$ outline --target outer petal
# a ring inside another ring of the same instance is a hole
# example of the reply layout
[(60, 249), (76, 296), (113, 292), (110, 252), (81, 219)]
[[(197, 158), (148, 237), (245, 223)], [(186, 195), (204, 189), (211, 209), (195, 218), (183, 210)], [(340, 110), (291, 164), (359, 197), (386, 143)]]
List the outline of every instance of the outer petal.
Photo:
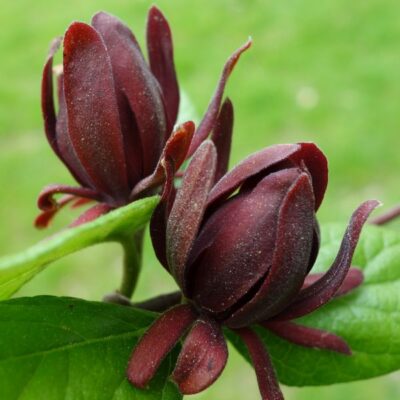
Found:
[(135, 386), (141, 388), (145, 388), (156, 372), (162, 361), (165, 357), (172, 349), (187, 329), (195, 320), (197, 316), (188, 305), (179, 305), (169, 310), (160, 316), (139, 341), (131, 356), (127, 370), (127, 376), (130, 382)]
[(180, 96), (174, 63), (173, 52), (173, 47), (171, 31), (168, 23), (164, 16), (158, 8), (154, 6), (149, 10), (147, 29), (147, 43), (150, 67), (153, 74), (157, 79), (162, 89), (165, 101), (167, 111), (168, 119), (171, 129), (174, 125), (176, 121), (178, 113)]
[(362, 227), (370, 214), (380, 203), (374, 200), (370, 200), (362, 204), (353, 214), (343, 239), (337, 256), (334, 262), (330, 268), (320, 279), (310, 286), (300, 292), (296, 299), (280, 314), (275, 318), (279, 320), (293, 319), (298, 318), (315, 310), (330, 301), (342, 285), (349, 270), (351, 262), (361, 231)]
[(157, 165), (153, 173), (149, 176), (141, 180), (134, 188), (131, 193), (130, 198), (134, 199), (150, 189), (162, 184), (165, 178), (165, 170), (163, 163), (167, 158), (172, 161), (174, 170), (177, 171), (180, 167), (185, 159), (195, 128), (193, 122), (189, 121), (176, 128), (177, 129), (167, 141)]
[[(167, 294), (160, 295), (138, 303), (131, 303), (128, 299), (123, 296), (128, 302), (128, 305), (154, 312), (159, 312), (161, 313), (166, 311), (170, 308), (178, 305), (182, 303), (182, 295), (181, 291), (172, 292)], [(117, 291), (114, 295), (121, 296)]]
[(216, 125), (213, 131), (211, 138), (215, 145), (217, 150), (217, 166), (215, 178), (215, 182), (216, 182), (225, 175), (228, 169), (233, 129), (234, 114), (232, 102), (228, 99), (226, 99), (221, 108)]
[(214, 187), (209, 196), (208, 204), (211, 205), (227, 197), (240, 187), (245, 181), (270, 168), (288, 167), (288, 165), (297, 166), (301, 167), (305, 165), (310, 173), (313, 185), (313, 189), (316, 200), (316, 209), (322, 200), (327, 184), (327, 162), (325, 157), (318, 147), (311, 143), (302, 143), (298, 144), (283, 144), (271, 146), (251, 155), (239, 164), (219, 181)]
[(216, 165), (216, 151), (212, 142), (206, 141), (199, 148), (196, 152), (191, 162), (186, 170), (182, 181), (182, 185), (178, 192), (168, 220), (166, 240), (167, 246), (167, 254), (168, 264), (173, 275), (178, 284), (181, 288), (185, 289), (186, 285), (184, 280), (185, 276), (186, 262), (194, 240), (197, 234), (205, 209), (208, 194), (213, 183)]
[(53, 197), (56, 194), (69, 194), (74, 196), (96, 200), (100, 200), (99, 197), (100, 197), (98, 193), (90, 189), (78, 187), (74, 187), (63, 185), (49, 185), (43, 189), (39, 195), (38, 200), (38, 208), (44, 211), (51, 210), (58, 206)]
[(77, 155), (87, 173), (99, 191), (109, 194), (112, 199), (122, 203), (126, 201), (128, 192), (127, 174), (124, 155), (123, 142), (111, 66), (107, 51), (101, 38), (95, 30), (87, 24), (76, 22), (71, 25), (66, 33), (64, 41), (64, 88), (68, 114), (68, 128), (71, 141)]
[(314, 233), (313, 237), (312, 246), (310, 257), (308, 265), (308, 270), (309, 272), (312, 268), (317, 258), (319, 252), (320, 244), (320, 231), (319, 224), (315, 216), (314, 218)]
[(56, 140), (56, 118), (53, 94), (53, 74), (52, 70), (53, 64), (53, 58), (60, 45), (62, 38), (60, 37), (54, 39), (51, 45), (42, 76), (41, 95), (41, 104), (46, 136), (49, 143), (56, 154), (62, 159), (62, 156), (60, 155)]
[[(274, 251), (269, 271), (263, 283), (252, 299), (247, 299), (244, 305), (225, 322), (228, 326), (236, 328), (249, 325), (267, 319), (287, 305), (293, 297), (300, 289), (307, 273), (314, 231), (314, 199), (310, 179), (306, 173), (302, 173), (291, 186), (279, 208), (278, 225), (276, 231), (275, 242), (272, 247)], [(269, 202), (269, 198), (264, 199)]]
[(205, 140), (214, 127), (218, 117), (219, 112), (226, 83), (237, 62), (244, 51), (245, 51), (253, 44), (250, 38), (246, 43), (234, 52), (228, 59), (225, 65), (216, 90), (208, 106), (208, 108), (194, 136), (189, 150), (188, 157), (189, 157), (194, 153), (201, 143), (201, 142)]
[(166, 240), (167, 220), (172, 207), (176, 192), (173, 183), (174, 176), (177, 168), (179, 168), (183, 161), (194, 131), (194, 126), (190, 121), (179, 128), (168, 140), (159, 164), (152, 176), (140, 182), (134, 190), (133, 196), (136, 190), (140, 193), (145, 188), (161, 182), (162, 179), (165, 179), (165, 183), (162, 197), (153, 214), (150, 225), (150, 231), (153, 245), (157, 258), (164, 267), (169, 271), (166, 252)]
[(35, 227), (40, 229), (47, 228), (55, 215), (60, 209), (64, 207), (68, 204), (77, 199), (77, 197), (73, 195), (64, 195), (55, 205), (55, 201), (53, 207), (42, 212), (37, 216), (34, 223)]
[[(288, 240), (282, 231), (289, 225), (291, 237), (295, 243), (295, 260), (282, 265), (289, 278), (292, 273), (289, 269), (295, 264), (294, 272), (304, 269), (303, 265), (298, 266), (297, 263), (302, 261), (297, 250), (310, 235), (306, 233), (308, 213), (304, 211), (303, 201), (294, 200), (293, 192), (297, 186), (297, 181), (302, 177), (308, 180), (307, 174), (301, 172), (297, 167), (273, 173), (261, 180), (255, 188), (249, 192), (242, 192), (219, 207), (208, 219), (195, 243), (188, 272), (193, 288), (189, 293), (200, 307), (214, 314), (229, 313), (232, 307), (237, 309), (243, 298), (249, 300), (270, 269), (277, 246), (281, 246), (280, 239)], [(307, 197), (305, 208), (311, 204), (311, 226), (313, 222), (313, 200), (311, 192), (311, 203)], [(311, 248), (306, 246), (306, 267)], [(300, 273), (300, 287), (305, 275)], [(300, 244), (295, 242), (300, 239)], [(298, 238), (304, 235), (304, 239)], [(292, 240), (289, 245), (293, 246)]]
[(326, 189), (328, 181), (328, 170), (327, 159), (320, 149), (313, 143), (300, 143), (301, 149), (290, 158), (300, 164), (303, 160), (310, 173), (313, 185), (313, 189), (315, 198), (315, 208), (317, 211), (323, 199)]
[(150, 223), (150, 233), (153, 246), (157, 258), (164, 267), (169, 271), (169, 267), (167, 259), (166, 244), (166, 236), (168, 216), (169, 216), (176, 193), (176, 191), (173, 182), (175, 171), (172, 163), (166, 159), (164, 164), (165, 168), (165, 172), (167, 177), (161, 200), (154, 211)]
[(249, 178), (256, 175), (261, 172), (275, 166), (279, 163), (288, 159), (292, 155), (300, 150), (300, 145), (296, 144), (281, 144), (269, 147), (268, 147), (251, 155), (241, 162), (221, 179), (217, 183), (213, 188), (208, 197), (208, 205), (211, 205), (228, 197), (234, 192)]
[(109, 205), (102, 203), (100, 203), (95, 205), (87, 210), (82, 214), (74, 221), (68, 226), (71, 227), (76, 227), (81, 225), (92, 221), (107, 213), (113, 209)]
[[(362, 284), (364, 280), (363, 272), (360, 269), (351, 267), (349, 270), (343, 282), (335, 294), (335, 298), (339, 296), (344, 295), (353, 290)], [(324, 273), (317, 273), (313, 274), (309, 274), (306, 278), (303, 284), (302, 289), (304, 289), (310, 286), (316, 282), (323, 277)]]
[(181, 394), (195, 394), (209, 387), (221, 374), (226, 364), (228, 356), (228, 351), (226, 343), (221, 327), (212, 320), (203, 318), (196, 321), (184, 342), (183, 347), (178, 358), (177, 363), (172, 375), (172, 378), (178, 386)]
[[(47, 139), (53, 150), (66, 166), (77, 181), (83, 186), (87, 186), (92, 187), (90, 181), (83, 170), (78, 159), (69, 156), (73, 150), (71, 144), (66, 151), (60, 142), (59, 128), (60, 122), (60, 115), (66, 121), (66, 116), (65, 101), (63, 91), (63, 81), (62, 76), (58, 79), (59, 87), (59, 104), (60, 112), (56, 119), (53, 92), (53, 57), (60, 45), (62, 38), (60, 37), (53, 40), (43, 72), (41, 94), (41, 102), (45, 131)], [(42, 216), (42, 222), (38, 221), (37, 226), (45, 227), (48, 223), (44, 220), (48, 217)], [(65, 129), (65, 135), (68, 135), (66, 122), (64, 123)]]
[[(121, 125), (121, 129), (123, 136), (125, 157), (127, 166), (128, 177), (129, 185), (131, 189), (143, 178), (144, 174), (143, 157), (144, 157), (139, 128), (136, 119), (126, 95), (124, 86), (119, 81), (115, 65), (112, 65), (113, 71), (115, 88), (119, 112), (119, 116)], [(107, 31), (107, 26), (108, 14), (100, 13), (93, 17), (95, 28), (96, 26), (96, 22)], [(139, 46), (132, 34), (130, 43), (135, 49), (141, 55)], [(111, 27), (109, 34), (115, 32)], [(100, 34), (102, 34), (102, 30), (98, 29)], [(111, 54), (110, 49), (108, 49), (109, 56)], [(113, 59), (111, 59), (112, 64), (113, 64)]]
[(261, 325), (280, 337), (291, 342), (302, 346), (314, 348), (330, 350), (351, 356), (351, 350), (347, 343), (343, 339), (336, 335), (322, 330), (296, 324), (292, 322), (285, 321), (281, 322), (275, 321), (277, 322), (266, 322)]
[(371, 224), (378, 225), (383, 225), (392, 221), (399, 217), (400, 217), (400, 205), (398, 205), (390, 209), (386, 212), (374, 218), (369, 221)]
[(244, 342), (248, 350), (256, 373), (259, 389), (262, 396), (262, 400), (284, 400), (283, 395), (279, 387), (279, 386), (270, 357), (262, 342), (254, 332), (247, 328), (243, 328), (236, 331)]
[(156, 166), (167, 137), (166, 115), (159, 85), (147, 65), (132, 33), (128, 27), (115, 17), (104, 13), (98, 13), (93, 17), (92, 24), (101, 34), (106, 44), (111, 60), (117, 90), (122, 90), (127, 98), (134, 114), (139, 131), (142, 148), (143, 160), (143, 177), (151, 174)]
[(56, 129), (56, 135), (57, 145), (63, 161), (76, 181), (80, 183), (83, 187), (87, 187), (95, 190), (95, 186), (85, 170), (75, 151), (69, 135), (68, 122), (68, 117), (67, 108), (64, 91), (64, 78), (62, 72), (58, 77), (58, 97), (59, 111), (57, 116)]

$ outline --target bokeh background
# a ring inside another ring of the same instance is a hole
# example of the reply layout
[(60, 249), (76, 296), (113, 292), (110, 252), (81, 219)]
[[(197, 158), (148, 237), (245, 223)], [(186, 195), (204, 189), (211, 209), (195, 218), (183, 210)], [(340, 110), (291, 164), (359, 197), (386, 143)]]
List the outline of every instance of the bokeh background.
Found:
[[(160, 0), (156, 3), (165, 13), (171, 24), (175, 41), (175, 59), (181, 85), (189, 96), (199, 116), (203, 113), (212, 94), (226, 57), (251, 35), (254, 41), (253, 48), (242, 57), (229, 82), (226, 92), (234, 102), (236, 115), (232, 165), (250, 153), (270, 144), (281, 142), (314, 141), (327, 153), (330, 164), (330, 185), (320, 212), (320, 221), (345, 221), (360, 202), (368, 198), (379, 198), (387, 208), (399, 201), (400, 139), (400, 3), (396, 0), (365, 0), (361, 1), (327, 0), (320, 2), (313, 0), (227, 0), (221, 1), (197, 0)], [(36, 198), (42, 187), (50, 183), (72, 183), (72, 179), (50, 149), (44, 137), (40, 112), (39, 88), (43, 63), (51, 39), (63, 33), (72, 20), (88, 21), (95, 11), (104, 10), (117, 15), (131, 26), (139, 40), (143, 43), (146, 13), (153, 1), (141, 0), (56, 1), (40, 0), (1, 1), (0, 24), (2, 31), (0, 42), (0, 255), (21, 250), (63, 227), (73, 218), (70, 212), (60, 214), (51, 230), (44, 232), (33, 229), (32, 222), (37, 213)], [(117, 245), (108, 244), (92, 248), (66, 258), (47, 269), (19, 292), (17, 296), (43, 294), (68, 295), (98, 300), (119, 285), (121, 252)], [(283, 388), (288, 400), (308, 399), (371, 399), (392, 400), (400, 397), (400, 374), (394, 374), (368, 381), (317, 388)], [(229, 365), (214, 387), (192, 399), (259, 399), (253, 370), (231, 348)], [(146, 265), (140, 280), (136, 300), (174, 289), (174, 283), (158, 265), (147, 240), (145, 254)]]

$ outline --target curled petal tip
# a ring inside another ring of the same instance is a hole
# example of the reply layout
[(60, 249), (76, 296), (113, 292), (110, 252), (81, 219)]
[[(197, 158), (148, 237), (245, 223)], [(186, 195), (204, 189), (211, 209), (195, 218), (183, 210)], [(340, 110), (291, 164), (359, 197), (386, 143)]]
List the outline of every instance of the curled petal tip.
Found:
[(305, 289), (301, 290), (297, 297), (282, 313), (277, 316), (277, 319), (295, 319), (310, 313), (319, 308), (331, 300), (337, 293), (345, 282), (346, 276), (348, 275), (351, 263), (361, 232), (363, 226), (371, 213), (380, 203), (378, 200), (370, 200), (361, 204), (352, 215), (337, 255), (333, 263), (326, 273), (318, 280)]
[(149, 10), (149, 15), (152, 14), (163, 16), (163, 14), (159, 8), (156, 5), (152, 5)]
[(187, 121), (179, 126), (174, 132), (168, 140), (165, 146), (163, 158), (167, 157), (171, 157), (174, 161), (176, 170), (178, 170), (185, 159), (191, 141), (194, 133), (195, 128), (195, 124), (191, 121)]
[(225, 66), (228, 75), (232, 72), (237, 62), (242, 54), (243, 53), (251, 47), (253, 42), (251, 37), (249, 37), (247, 41), (241, 46), (229, 57), (227, 62)]
[(253, 42), (249, 39), (245, 44), (238, 48), (227, 60), (225, 64), (216, 89), (214, 94), (209, 104), (206, 112), (196, 131), (189, 149), (188, 156), (189, 158), (194, 153), (199, 146), (201, 142), (205, 140), (209, 134), (214, 128), (217, 120), (221, 105), (224, 91), (229, 77), (243, 52), (247, 50)]
[(170, 163), (170, 165), (173, 170), (172, 175), (178, 170), (184, 161), (194, 133), (195, 126), (192, 121), (188, 121), (179, 126), (170, 137), (165, 145), (163, 152), (153, 173), (153, 174), (143, 179), (135, 186), (130, 195), (130, 199), (132, 200), (152, 188), (160, 184), (168, 178), (167, 163)]
[(54, 38), (51, 43), (50, 46), (47, 58), (48, 59), (54, 56), (54, 55), (58, 50), (62, 41), (63, 37), (61, 36)]
[(369, 222), (374, 225), (383, 225), (392, 221), (400, 217), (400, 205), (398, 205), (394, 207), (372, 219)]

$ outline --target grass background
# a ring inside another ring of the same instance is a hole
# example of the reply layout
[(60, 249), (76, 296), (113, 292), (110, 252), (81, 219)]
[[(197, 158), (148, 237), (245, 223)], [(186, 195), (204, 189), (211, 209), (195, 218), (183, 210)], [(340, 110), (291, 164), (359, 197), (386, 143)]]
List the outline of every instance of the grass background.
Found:
[[(330, 185), (320, 212), (320, 221), (345, 221), (359, 203), (368, 198), (379, 198), (387, 207), (399, 201), (400, 139), (400, 56), (400, 3), (395, 0), (366, 0), (362, 1), (327, 0), (323, 2), (312, 0), (226, 0), (215, 2), (203, 0), (159, 0), (158, 4), (170, 21), (175, 41), (176, 63), (181, 84), (192, 100), (200, 116), (203, 112), (214, 89), (223, 64), (229, 54), (252, 35), (254, 47), (243, 56), (231, 78), (227, 90), (235, 105), (236, 117), (232, 164), (261, 147), (279, 142), (315, 141), (327, 154), (330, 164)], [(39, 90), (41, 71), (50, 39), (63, 33), (72, 20), (88, 21), (95, 11), (104, 10), (116, 15), (128, 23), (143, 44), (145, 14), (152, 2), (145, 0), (52, 1), (44, 0), (20, 0), (12, 2), (1, 1), (0, 81), (0, 254), (18, 251), (56, 231), (73, 218), (69, 212), (60, 215), (52, 229), (46, 232), (36, 231), (31, 224), (37, 212), (35, 201), (40, 188), (50, 183), (72, 183), (70, 176), (51, 151), (44, 137), (39, 106)], [(121, 253), (117, 245), (106, 245), (90, 249), (62, 260), (29, 283), (18, 295), (50, 294), (79, 296), (90, 299), (99, 299), (119, 284)], [(400, 378), (397, 373), (389, 376), (368, 381), (320, 388), (284, 388), (287, 399), (400, 399)], [(254, 373), (232, 349), (228, 366), (214, 387), (192, 399), (259, 399)], [(147, 264), (141, 278), (136, 298), (140, 299), (174, 288), (173, 282), (158, 265), (147, 241), (145, 255)]]

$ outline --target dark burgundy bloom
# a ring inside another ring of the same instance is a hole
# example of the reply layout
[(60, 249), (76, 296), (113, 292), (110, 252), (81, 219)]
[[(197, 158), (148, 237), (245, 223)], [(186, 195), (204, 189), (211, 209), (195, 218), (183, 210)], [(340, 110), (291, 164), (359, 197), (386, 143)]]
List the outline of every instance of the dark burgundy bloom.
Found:
[[(300, 325), (292, 321), (314, 311), (336, 296), (344, 294), (361, 284), (363, 277), (361, 271), (349, 266), (363, 225), (378, 201), (366, 201), (353, 214), (334, 263), (325, 274), (309, 274), (319, 250), (319, 230), (315, 215), (323, 199), (327, 184), (327, 162), (323, 153), (312, 143), (276, 145), (251, 155), (226, 175), (226, 150), (217, 139), (217, 152), (212, 141), (205, 141), (198, 149), (184, 175), (181, 187), (176, 192), (171, 184), (165, 188), (162, 201), (153, 216), (151, 227), (153, 243), (159, 260), (173, 276), (182, 291), (184, 302), (166, 311), (150, 328), (139, 342), (132, 355), (127, 372), (129, 380), (137, 387), (146, 387), (162, 360), (183, 335), (187, 333), (172, 377), (183, 394), (196, 393), (206, 388), (216, 380), (224, 368), (228, 355), (222, 327), (229, 327), (242, 338), (252, 359), (263, 399), (283, 399), (267, 350), (251, 326), (257, 324), (296, 344), (330, 350), (349, 355), (352, 351), (343, 339), (331, 333)], [(232, 123), (232, 108), (226, 102), (220, 114), (219, 131), (230, 131)]]
[[(178, 170), (183, 161), (192, 154), (214, 127), (221, 105), (224, 88), (232, 69), (242, 53), (251, 45), (250, 41), (236, 51), (227, 61), (215, 93), (201, 123), (195, 133), (193, 123), (187, 122), (174, 131), (179, 107), (179, 89), (174, 65), (172, 38), (169, 25), (162, 13), (153, 6), (148, 15), (147, 36), (148, 64), (144, 58), (138, 43), (130, 29), (114, 16), (101, 12), (94, 16), (90, 25), (75, 21), (67, 30), (64, 37), (63, 66), (57, 77), (58, 110), (56, 114), (53, 96), (53, 82), (52, 71), (53, 57), (61, 42), (61, 38), (54, 41), (44, 68), (42, 84), (42, 108), (47, 138), (53, 150), (66, 166), (80, 186), (51, 185), (43, 190), (39, 197), (38, 204), (43, 213), (36, 219), (36, 226), (45, 227), (58, 209), (71, 202), (76, 206), (93, 199), (101, 204), (90, 210), (81, 220), (88, 220), (140, 197), (150, 194), (165, 180), (164, 164), (166, 159), (173, 163), (174, 169)], [(57, 202), (52, 197), (61, 193), (68, 194)]]

